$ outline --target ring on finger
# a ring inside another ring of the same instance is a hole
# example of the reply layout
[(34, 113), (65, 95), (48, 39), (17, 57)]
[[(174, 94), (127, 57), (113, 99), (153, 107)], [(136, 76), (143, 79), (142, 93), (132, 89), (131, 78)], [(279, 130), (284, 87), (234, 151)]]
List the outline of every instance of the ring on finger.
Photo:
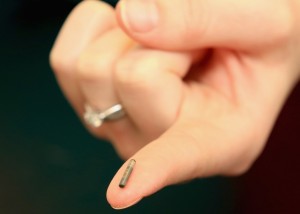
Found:
[(89, 105), (85, 105), (84, 119), (87, 124), (96, 128), (101, 126), (105, 121), (112, 121), (120, 119), (125, 116), (125, 112), (123, 106), (120, 104), (116, 104), (112, 106), (103, 111), (101, 111), (92, 107)]

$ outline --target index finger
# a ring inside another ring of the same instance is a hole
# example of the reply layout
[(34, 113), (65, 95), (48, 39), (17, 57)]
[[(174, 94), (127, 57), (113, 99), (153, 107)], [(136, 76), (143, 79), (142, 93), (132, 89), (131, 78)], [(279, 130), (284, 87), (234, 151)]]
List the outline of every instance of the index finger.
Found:
[(109, 5), (100, 1), (91, 0), (89, 1), (84, 1), (80, 3), (73, 9), (63, 25), (52, 48), (50, 55), (50, 64), (55, 73), (55, 75), (60, 86), (65, 95), (71, 104), (78, 112), (82, 111), (83, 106), (78, 104), (82, 103), (83, 99), (80, 91), (77, 85), (76, 76), (76, 72), (77, 62), (80, 55), (86, 48), (88, 45), (110, 29), (116, 26), (116, 22), (114, 14), (114, 9)]

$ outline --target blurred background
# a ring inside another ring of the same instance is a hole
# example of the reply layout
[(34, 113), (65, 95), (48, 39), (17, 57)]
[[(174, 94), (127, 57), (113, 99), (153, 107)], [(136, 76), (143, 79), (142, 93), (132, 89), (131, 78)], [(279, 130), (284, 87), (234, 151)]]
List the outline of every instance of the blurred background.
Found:
[[(1, 0), (0, 12), (1, 36), (0, 117), (0, 214), (54, 214), (132, 213), (172, 213), (214, 213), (218, 214), (235, 213), (247, 214), (258, 213), (299, 213), (300, 187), (300, 86), (296, 87), (284, 107), (262, 156), (258, 159), (249, 172), (242, 176), (232, 178), (218, 177), (196, 180), (186, 184), (171, 186), (145, 199), (137, 205), (122, 211), (115, 211), (108, 204), (105, 197), (107, 187), (116, 170), (121, 166), (122, 162), (108, 142), (98, 140), (88, 134), (63, 96), (57, 84), (49, 64), (48, 58), (50, 50), (60, 28), (68, 14), (79, 1), (73, 0)], [(118, 1), (106, 1), (113, 5)]]

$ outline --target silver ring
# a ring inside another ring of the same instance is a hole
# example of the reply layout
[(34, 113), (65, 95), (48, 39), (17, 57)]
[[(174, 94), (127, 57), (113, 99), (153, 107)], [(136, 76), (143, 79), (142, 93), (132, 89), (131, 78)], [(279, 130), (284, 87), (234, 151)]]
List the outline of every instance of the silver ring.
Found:
[(107, 109), (103, 111), (98, 110), (94, 108), (89, 105), (85, 105), (85, 108), (84, 119), (86, 123), (96, 128), (101, 126), (102, 125), (104, 121), (109, 121), (116, 120), (122, 118), (125, 114), (125, 112), (121, 104), (116, 104)]

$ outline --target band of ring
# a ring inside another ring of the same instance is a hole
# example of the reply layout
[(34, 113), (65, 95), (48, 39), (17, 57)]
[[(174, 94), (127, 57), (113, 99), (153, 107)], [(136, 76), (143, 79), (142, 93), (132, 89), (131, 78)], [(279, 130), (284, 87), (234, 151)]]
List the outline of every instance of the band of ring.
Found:
[(104, 121), (109, 121), (116, 120), (122, 118), (125, 114), (125, 112), (122, 105), (121, 104), (117, 104), (103, 111), (97, 110), (87, 104), (85, 107), (84, 119), (86, 123), (94, 127), (100, 127)]

